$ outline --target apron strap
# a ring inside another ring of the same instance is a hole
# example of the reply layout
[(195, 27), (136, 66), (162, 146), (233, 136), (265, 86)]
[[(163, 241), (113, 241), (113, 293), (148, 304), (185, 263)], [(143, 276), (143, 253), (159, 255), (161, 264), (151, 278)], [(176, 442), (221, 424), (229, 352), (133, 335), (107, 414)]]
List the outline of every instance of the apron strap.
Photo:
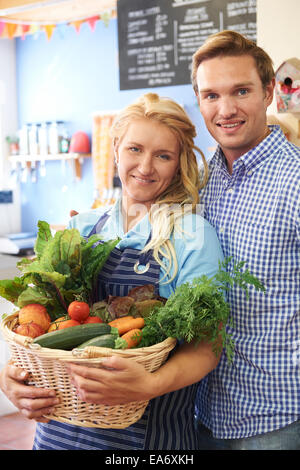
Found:
[[(98, 221), (94, 226), (86, 238), (88, 238), (94, 234), (99, 233), (100, 233), (107, 221), (110, 216), (109, 211), (107, 211), (100, 217)], [(146, 266), (152, 254), (152, 250), (149, 251), (145, 253), (141, 253), (139, 257), (138, 265)], [(151, 240), (151, 230), (148, 238), (146, 244)]]
[[(152, 254), (152, 250), (150, 250), (144, 253), (141, 253), (139, 257), (139, 264), (142, 265), (146, 265), (148, 262)], [(151, 233), (150, 235), (146, 243), (146, 244), (150, 241), (151, 237)]]
[(106, 212), (100, 217), (98, 221), (94, 226), (91, 231), (87, 236), (87, 238), (97, 233), (100, 233), (104, 226), (110, 216), (109, 212)]

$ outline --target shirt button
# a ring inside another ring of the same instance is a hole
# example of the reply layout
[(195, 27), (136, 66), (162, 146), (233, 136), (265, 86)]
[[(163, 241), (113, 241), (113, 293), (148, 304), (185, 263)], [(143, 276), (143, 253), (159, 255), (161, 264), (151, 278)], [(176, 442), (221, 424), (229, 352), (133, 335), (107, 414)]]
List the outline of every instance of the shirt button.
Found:
[(234, 190), (233, 188), (229, 188), (227, 191), (227, 193), (231, 194), (235, 191)]
[(225, 230), (224, 227), (221, 227), (220, 229), (220, 233), (224, 233)]
[(251, 176), (253, 173), (252, 169), (251, 171), (250, 169), (247, 173), (247, 176)]

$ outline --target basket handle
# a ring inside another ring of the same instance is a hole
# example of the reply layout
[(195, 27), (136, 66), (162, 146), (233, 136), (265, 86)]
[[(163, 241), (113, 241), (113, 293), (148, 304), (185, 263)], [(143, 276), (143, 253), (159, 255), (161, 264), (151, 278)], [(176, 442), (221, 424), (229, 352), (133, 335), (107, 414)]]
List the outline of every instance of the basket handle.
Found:
[(27, 347), (31, 345), (33, 341), (33, 338), (27, 336), (23, 336), (19, 334), (16, 334), (13, 339), (13, 341), (17, 343), (17, 344), (22, 346)]
[(80, 358), (84, 358), (88, 359), (93, 358), (110, 357), (112, 355), (111, 354), (107, 348), (98, 347), (94, 346), (88, 346), (83, 349), (78, 349), (76, 348), (72, 350), (72, 354), (76, 357)]

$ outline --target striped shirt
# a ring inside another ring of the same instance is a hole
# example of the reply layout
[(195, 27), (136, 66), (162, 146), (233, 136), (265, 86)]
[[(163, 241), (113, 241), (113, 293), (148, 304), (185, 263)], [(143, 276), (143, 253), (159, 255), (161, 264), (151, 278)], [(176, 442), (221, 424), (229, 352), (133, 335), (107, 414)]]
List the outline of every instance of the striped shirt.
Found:
[(227, 439), (247, 437), (281, 428), (299, 419), (300, 415), (300, 149), (287, 141), (278, 126), (270, 126), (271, 133), (261, 143), (234, 162), (232, 175), (228, 173), (223, 153), (219, 147), (209, 163), (210, 175), (208, 184), (201, 194), (206, 218), (216, 229), (225, 257), (231, 257), (236, 261), (247, 261), (246, 268), (262, 281), (266, 289), (265, 294), (250, 287), (248, 301), (243, 290), (237, 287), (232, 288), (228, 296), (234, 321), (233, 328), (228, 327), (235, 342), (235, 354), (233, 363), (229, 364), (224, 353), (218, 366), (201, 382), (198, 394), (199, 420), (213, 432), (214, 437)]

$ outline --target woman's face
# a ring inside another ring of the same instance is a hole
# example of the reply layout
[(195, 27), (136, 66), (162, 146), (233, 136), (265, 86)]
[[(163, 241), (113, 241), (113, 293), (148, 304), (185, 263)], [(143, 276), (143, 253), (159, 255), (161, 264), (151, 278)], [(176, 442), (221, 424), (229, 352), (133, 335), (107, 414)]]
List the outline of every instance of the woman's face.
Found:
[(150, 119), (144, 118), (139, 118), (132, 121), (129, 125), (123, 137), (115, 145), (116, 160), (118, 165), (119, 176), (122, 184), (123, 199), (126, 196), (128, 204), (144, 204), (149, 208), (168, 187), (177, 173), (179, 168), (179, 158), (180, 148), (178, 140), (175, 134), (165, 125)]

